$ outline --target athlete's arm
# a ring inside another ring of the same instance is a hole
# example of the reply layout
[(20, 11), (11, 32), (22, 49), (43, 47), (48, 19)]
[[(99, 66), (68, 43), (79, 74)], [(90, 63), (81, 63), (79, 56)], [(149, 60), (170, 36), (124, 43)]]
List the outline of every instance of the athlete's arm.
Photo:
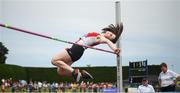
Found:
[(102, 43), (108, 44), (108, 45), (114, 52), (118, 54), (120, 51), (121, 50), (114, 45), (116, 44), (114, 44), (108, 39), (102, 36), (98, 36), (97, 38), (99, 38), (96, 40), (100, 40), (97, 42)]

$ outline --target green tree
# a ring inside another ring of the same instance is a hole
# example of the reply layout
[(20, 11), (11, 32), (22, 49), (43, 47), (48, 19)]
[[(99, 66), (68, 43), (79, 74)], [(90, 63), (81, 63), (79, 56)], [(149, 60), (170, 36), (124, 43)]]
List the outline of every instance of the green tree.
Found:
[(8, 49), (4, 46), (2, 42), (0, 42), (0, 64), (5, 64), (6, 59), (7, 59), (6, 55), (8, 54)]

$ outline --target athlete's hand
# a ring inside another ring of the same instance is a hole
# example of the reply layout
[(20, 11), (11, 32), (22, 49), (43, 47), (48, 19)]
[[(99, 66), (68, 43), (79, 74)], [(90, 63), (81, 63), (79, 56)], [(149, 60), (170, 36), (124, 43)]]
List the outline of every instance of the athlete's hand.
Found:
[(118, 54), (120, 53), (120, 49), (119, 48), (115, 48), (114, 51), (117, 55)]

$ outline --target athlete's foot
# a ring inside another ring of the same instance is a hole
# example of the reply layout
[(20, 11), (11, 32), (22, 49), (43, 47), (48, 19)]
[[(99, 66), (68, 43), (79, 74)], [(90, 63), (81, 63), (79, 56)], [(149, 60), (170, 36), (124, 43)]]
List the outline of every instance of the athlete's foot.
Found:
[(91, 74), (84, 70), (82, 70), (81, 73), (83, 79), (93, 79), (93, 76)]
[(80, 71), (78, 70), (80, 69), (75, 69), (72, 73), (72, 75), (76, 81), (77, 82), (79, 82), (82, 76)]

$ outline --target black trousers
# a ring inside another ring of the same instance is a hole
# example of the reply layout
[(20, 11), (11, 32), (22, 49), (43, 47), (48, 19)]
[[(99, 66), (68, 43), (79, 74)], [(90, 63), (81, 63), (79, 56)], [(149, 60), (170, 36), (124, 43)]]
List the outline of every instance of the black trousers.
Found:
[(161, 87), (161, 92), (171, 92), (175, 91), (175, 85), (170, 85), (166, 87)]

